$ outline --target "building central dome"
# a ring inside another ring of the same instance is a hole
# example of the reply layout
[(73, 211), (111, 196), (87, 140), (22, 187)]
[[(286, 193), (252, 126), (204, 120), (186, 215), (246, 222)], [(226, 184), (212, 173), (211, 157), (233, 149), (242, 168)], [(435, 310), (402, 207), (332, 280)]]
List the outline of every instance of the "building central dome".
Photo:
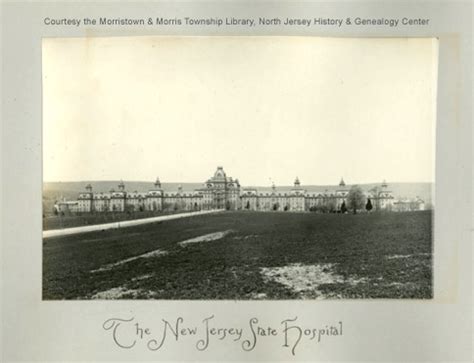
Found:
[(226, 177), (226, 175), (224, 171), (222, 166), (218, 166), (216, 171), (214, 175), (214, 178), (217, 179), (225, 179)]

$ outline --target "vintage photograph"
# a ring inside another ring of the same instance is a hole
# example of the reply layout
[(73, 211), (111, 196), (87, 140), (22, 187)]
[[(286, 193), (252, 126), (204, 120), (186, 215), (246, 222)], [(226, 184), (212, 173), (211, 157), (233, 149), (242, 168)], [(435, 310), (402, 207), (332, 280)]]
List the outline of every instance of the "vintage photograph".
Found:
[(43, 38), (42, 51), (43, 120), (43, 259), (42, 286), (43, 300), (137, 299), (170, 300), (433, 299), (433, 232), (438, 44), (435, 38), (346, 38), (262, 36), (216, 36), (202, 37), (139, 36), (133, 37)]

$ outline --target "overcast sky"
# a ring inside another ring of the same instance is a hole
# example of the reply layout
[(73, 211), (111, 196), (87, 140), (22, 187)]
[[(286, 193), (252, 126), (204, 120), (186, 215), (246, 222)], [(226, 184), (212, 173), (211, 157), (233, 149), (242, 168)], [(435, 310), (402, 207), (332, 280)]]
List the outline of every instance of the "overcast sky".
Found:
[(303, 184), (335, 184), (343, 176), (347, 183), (379, 182), (384, 179), (390, 182), (434, 182), (434, 156), (437, 62), (437, 43), (430, 39), (367, 39), (296, 37), (117, 37), (99, 38), (45, 39), (43, 43), (44, 161), (44, 181), (114, 180), (154, 180), (158, 175), (163, 182), (202, 182), (213, 174), (217, 165), (222, 165), (229, 176), (237, 177), (243, 185), (291, 184), (297, 175)]

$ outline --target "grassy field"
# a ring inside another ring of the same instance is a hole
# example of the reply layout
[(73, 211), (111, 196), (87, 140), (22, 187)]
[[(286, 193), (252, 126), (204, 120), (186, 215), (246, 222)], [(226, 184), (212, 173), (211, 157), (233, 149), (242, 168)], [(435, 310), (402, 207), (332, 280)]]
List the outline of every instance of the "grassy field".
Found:
[[(200, 216), (121, 229), (45, 239), (43, 243), (43, 299), (89, 299), (93, 298), (130, 299), (285, 299), (392, 298), (432, 298), (432, 212), (343, 215), (337, 214), (293, 213), (223, 212), (215, 215)], [(193, 238), (205, 236), (200, 243)]]

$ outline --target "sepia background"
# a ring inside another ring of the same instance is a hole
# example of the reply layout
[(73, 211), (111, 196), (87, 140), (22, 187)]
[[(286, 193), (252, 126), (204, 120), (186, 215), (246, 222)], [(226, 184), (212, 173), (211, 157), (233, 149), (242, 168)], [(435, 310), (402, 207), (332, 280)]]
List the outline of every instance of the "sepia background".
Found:
[(434, 182), (435, 110), (437, 77), (437, 40), (432, 38), (407, 38), (391, 39), (373, 38), (265, 37), (110, 37), (65, 39), (49, 38), (43, 40), (43, 156), (45, 181), (132, 180), (152, 181), (158, 174), (164, 182), (203, 182), (217, 165), (222, 165), (245, 185), (290, 185), (296, 175), (307, 185), (329, 185), (338, 183), (342, 175), (351, 184), (380, 182), (384, 179), (390, 182)]

